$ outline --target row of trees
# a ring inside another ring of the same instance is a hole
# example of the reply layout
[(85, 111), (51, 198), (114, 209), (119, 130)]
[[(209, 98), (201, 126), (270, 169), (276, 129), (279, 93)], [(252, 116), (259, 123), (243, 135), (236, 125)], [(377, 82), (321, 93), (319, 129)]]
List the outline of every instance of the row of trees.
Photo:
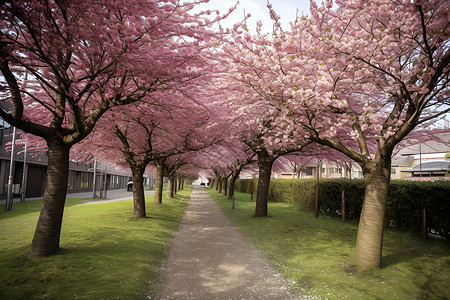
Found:
[(69, 159), (104, 159), (129, 168), (133, 177), (134, 218), (146, 217), (142, 176), (147, 167), (155, 167), (159, 174), (165, 173), (171, 183), (176, 176), (199, 175), (221, 181), (222, 189), (232, 197), (234, 182), (244, 168), (258, 169), (259, 177), (255, 217), (267, 216), (268, 189), (272, 168), (281, 166), (286, 156), (299, 163), (315, 158), (351, 159), (362, 167), (366, 183), (366, 191), (356, 246), (356, 262), (363, 267), (380, 266), (384, 210), (386, 205), (392, 153), (401, 142), (424, 133), (420, 126), (449, 112), (449, 1), (326, 1), (320, 6), (311, 1), (311, 16), (294, 19), (289, 30), (281, 28), (276, 12), (267, 4), (275, 28), (272, 34), (262, 34), (260, 23), (256, 35), (237, 25), (232, 31), (212, 30), (211, 25), (225, 17), (210, 11), (193, 13), (193, 8), (206, 0), (184, 3), (177, 1), (99, 1), (88, 5), (83, 1), (54, 1), (7, 2), (2, 6), (0, 57), (2, 104), (0, 116), (12, 125), (42, 139), (35, 139), (36, 146), (45, 140), (49, 161), (47, 185), (42, 209), (30, 252), (30, 256), (45, 256), (57, 253), (66, 191)]

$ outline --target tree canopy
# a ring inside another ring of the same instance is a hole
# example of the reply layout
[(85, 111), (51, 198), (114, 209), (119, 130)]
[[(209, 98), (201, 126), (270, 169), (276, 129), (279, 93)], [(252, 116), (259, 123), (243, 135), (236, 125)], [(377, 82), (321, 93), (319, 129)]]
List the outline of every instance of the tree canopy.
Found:
[[(297, 164), (334, 155), (334, 159), (352, 160), (361, 167), (366, 183), (366, 191), (358, 234), (355, 259), (363, 267), (380, 266), (384, 215), (390, 177), (391, 160), (395, 147), (410, 138), (427, 136), (427, 125), (450, 112), (449, 90), (450, 34), (449, 1), (429, 0), (324, 1), (320, 6), (311, 0), (310, 15), (292, 20), (290, 28), (283, 28), (271, 4), (266, 5), (275, 30), (270, 34), (261, 33), (260, 22), (256, 33), (250, 33), (242, 23), (231, 29), (214, 29), (211, 25), (227, 17), (211, 11), (193, 12), (196, 6), (208, 0), (184, 2), (170, 0), (128, 1), (38, 1), (30, 1), (7, 1), (2, 5), (0, 39), (0, 90), (2, 97), (0, 116), (12, 125), (45, 140), (49, 158), (49, 170), (44, 204), (31, 251), (31, 256), (43, 256), (57, 253), (66, 190), (69, 153), (80, 159), (102, 158), (129, 167), (135, 181), (140, 181), (145, 168), (151, 163), (170, 178), (183, 174), (203, 173), (225, 184), (234, 182), (243, 168), (258, 165), (259, 180), (255, 216), (268, 216), (268, 190), (273, 163), (286, 154)], [(134, 187), (135, 217), (145, 217), (142, 182)]]

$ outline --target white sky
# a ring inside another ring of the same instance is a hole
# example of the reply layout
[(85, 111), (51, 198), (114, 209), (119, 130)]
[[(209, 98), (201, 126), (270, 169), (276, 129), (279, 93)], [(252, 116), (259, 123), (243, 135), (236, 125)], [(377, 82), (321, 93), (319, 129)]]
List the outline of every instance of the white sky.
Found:
[[(266, 6), (268, 0), (241, 0), (235, 11), (225, 20), (221, 24), (222, 27), (227, 27), (231, 28), (234, 24), (242, 21), (244, 16), (244, 9), (246, 14), (250, 13), (252, 15), (250, 19), (247, 20), (247, 26), (252, 33), (256, 33), (256, 21), (261, 20), (263, 24), (263, 32), (271, 32), (273, 22), (269, 16), (269, 12)], [(285, 30), (289, 29), (289, 22), (294, 20), (298, 9), (298, 16), (307, 15), (309, 14), (309, 0), (270, 0), (270, 2), (277, 13), (281, 18), (282, 25)], [(218, 10), (222, 13), (226, 13), (230, 7), (234, 6), (237, 2), (237, 0), (212, 0), (207, 4), (199, 5), (200, 10)]]

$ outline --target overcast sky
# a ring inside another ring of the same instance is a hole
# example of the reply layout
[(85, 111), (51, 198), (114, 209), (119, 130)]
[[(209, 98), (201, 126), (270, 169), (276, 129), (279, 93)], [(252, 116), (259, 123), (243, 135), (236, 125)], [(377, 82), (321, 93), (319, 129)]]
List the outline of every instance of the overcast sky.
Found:
[[(263, 32), (272, 32), (272, 20), (270, 19), (268, 10), (266, 6), (268, 0), (240, 0), (236, 10), (228, 17), (230, 18), (220, 23), (224, 27), (231, 27), (235, 24), (243, 20), (245, 8), (245, 14), (251, 13), (252, 17), (247, 22), (247, 26), (251, 32), (255, 33), (256, 23), (260, 19), (263, 24)], [(309, 14), (309, 0), (270, 0), (271, 3), (278, 15), (280, 15), (282, 23), (284, 29), (288, 29), (289, 25), (289, 21), (295, 20), (297, 10), (298, 8), (298, 15), (302, 17), (302, 13), (306, 15)], [(237, 0), (210, 0), (209, 4), (202, 5), (200, 6), (202, 10), (210, 9), (212, 10), (216, 9), (223, 13), (227, 12), (230, 7), (234, 6), (237, 2)]]

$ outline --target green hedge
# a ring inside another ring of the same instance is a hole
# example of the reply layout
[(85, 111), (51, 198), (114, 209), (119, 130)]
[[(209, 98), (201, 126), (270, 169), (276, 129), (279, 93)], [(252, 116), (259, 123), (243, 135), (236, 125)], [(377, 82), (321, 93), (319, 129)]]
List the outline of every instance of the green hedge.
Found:
[[(396, 180), (391, 182), (385, 218), (386, 222), (385, 226), (393, 226), (402, 230), (421, 232), (422, 224), (422, 208), (424, 204), (427, 211), (427, 225), (449, 240), (450, 224), (450, 181), (443, 181), (425, 182)], [(321, 179), (319, 191), (319, 209), (321, 213), (332, 215), (341, 216), (342, 190), (345, 190), (346, 210), (346, 217), (350, 219), (359, 219), (362, 207), (365, 189), (364, 180), (338, 179)], [(314, 210), (316, 179), (272, 179), (269, 191), (269, 200), (300, 205), (310, 210)], [(256, 194), (257, 179), (238, 179), (236, 183), (236, 191), (250, 193), (251, 180), (254, 182), (254, 193)]]
[(421, 231), (422, 217), (422, 209), (424, 204), (427, 214), (427, 221), (428, 227), (437, 230), (439, 234), (447, 239), (450, 239), (449, 233), (450, 231), (450, 181), (418, 182), (420, 181), (392, 181), (391, 183), (386, 214), (386, 219), (388, 222), (392, 220), (395, 226), (404, 230)]
[(301, 180), (295, 179), (278, 179), (276, 180), (272, 180), (269, 190), (269, 200), (279, 202), (283, 202), (293, 204), (298, 204), (309, 209), (314, 209), (315, 198), (316, 184), (316, 180), (312, 179), (305, 179)]
[(235, 190), (239, 192), (251, 194), (251, 183), (253, 180), (254, 188), (254, 194), (256, 194), (257, 184), (258, 180), (256, 179), (237, 179), (235, 183)]

